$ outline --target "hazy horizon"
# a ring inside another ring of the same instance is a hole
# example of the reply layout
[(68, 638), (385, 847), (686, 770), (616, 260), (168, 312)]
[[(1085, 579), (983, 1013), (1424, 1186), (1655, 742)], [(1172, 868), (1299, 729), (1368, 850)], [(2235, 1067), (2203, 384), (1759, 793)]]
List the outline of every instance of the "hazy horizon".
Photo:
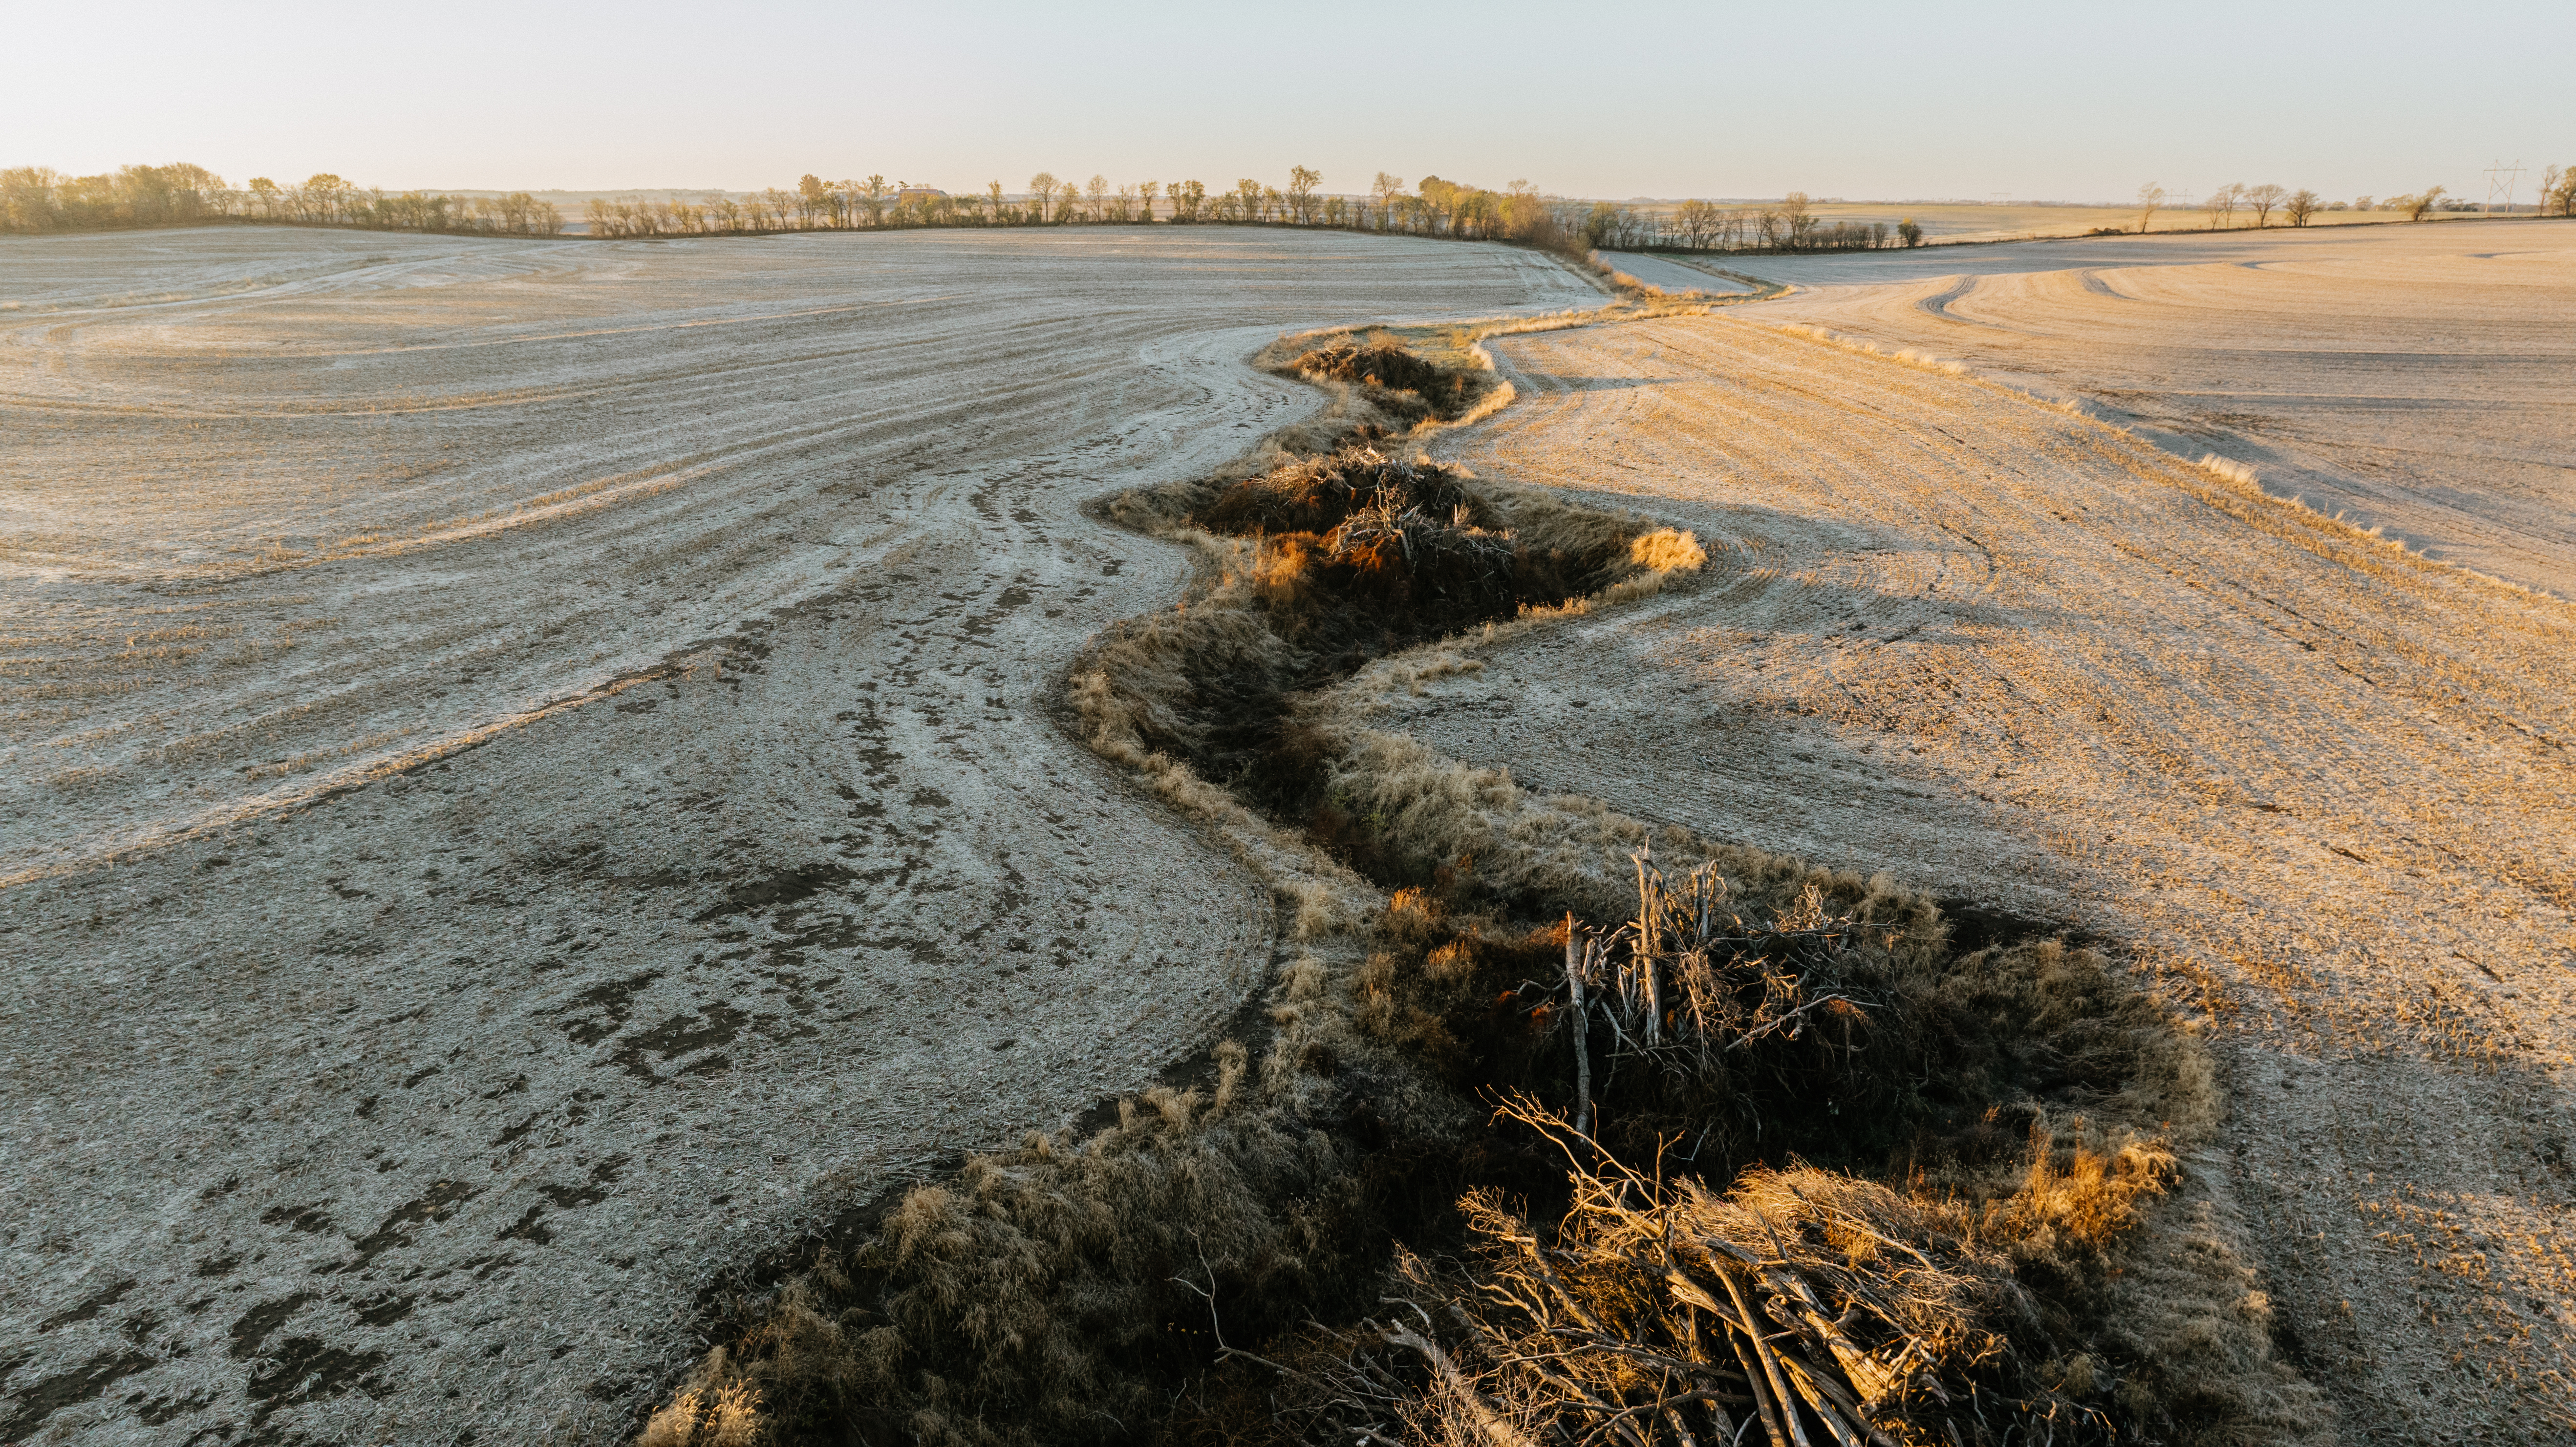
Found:
[(1015, 191), (1034, 173), (1224, 183), (1313, 165), (1330, 191), (1359, 192), (1377, 170), (1592, 197), (1773, 197), (1792, 189), (1859, 200), (2118, 203), (2146, 180), (2200, 193), (2233, 180), (2312, 187), (2331, 197), (2442, 186), (2483, 200), (2490, 164), (2523, 164), (2517, 197), (2576, 140), (2553, 112), (2555, 58), (2576, 44), (2576, 10), (2515, 4), (2348, 8), (2327, 25), (2302, 8), (2198, 5), (2156, 12), (2152, 25), (2019, 3), (1940, 13), (1876, 4), (1770, 31), (1768, 10), (1647, 5), (1610, 30), (1569, 25), (1558, 8), (1446, 6), (1395, 13), (1338, 3), (1304, 7), (1296, 20), (1133, 5), (1106, 19), (1017, 4), (937, 11), (766, 0), (712, 23), (694, 7), (456, 6), (434, 30), (405, 15), (276, 3), (214, 12), (155, 1), (110, 13), (48, 8), (26, 21), (30, 53), (57, 58), (0, 96), (1, 163), (91, 173), (126, 164), (192, 160), (238, 183), (327, 171), (391, 190), (738, 191), (873, 174), (967, 192), (997, 177)]

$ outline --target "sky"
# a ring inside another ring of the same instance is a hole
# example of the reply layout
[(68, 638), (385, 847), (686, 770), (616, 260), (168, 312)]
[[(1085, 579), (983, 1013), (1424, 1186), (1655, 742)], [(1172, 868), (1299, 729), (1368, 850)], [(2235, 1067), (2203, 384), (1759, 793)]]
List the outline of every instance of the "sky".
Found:
[(1315, 166), (1329, 191), (1363, 191), (1378, 170), (1586, 197), (1772, 197), (1797, 188), (1821, 198), (2124, 201), (2147, 181), (2201, 194), (2230, 181), (2312, 187), (2331, 198), (2445, 187), (2484, 200), (2490, 164), (2523, 162), (2522, 198), (2543, 164), (2576, 162), (2566, 62), (2576, 51), (2576, 3), (2053, 3), (1631, 4), (1604, 10), (1562, 3), (1036, 4), (467, 0), (419, 6), (92, 0), (23, 6), (10, 25), (17, 58), (0, 93), (0, 162), (86, 174), (133, 162), (194, 161), (239, 184), (323, 172), (390, 189), (746, 189), (877, 175), (964, 192), (1032, 177), (1283, 182), (1291, 165)]

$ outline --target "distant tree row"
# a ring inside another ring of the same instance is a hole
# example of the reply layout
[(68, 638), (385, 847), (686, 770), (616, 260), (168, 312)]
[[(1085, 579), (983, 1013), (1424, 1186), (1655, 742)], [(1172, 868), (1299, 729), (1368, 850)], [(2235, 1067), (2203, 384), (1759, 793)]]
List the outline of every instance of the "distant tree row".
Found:
[(1284, 189), (1249, 177), (1214, 191), (1198, 180), (1113, 184), (1099, 174), (1081, 184), (1041, 171), (1018, 193), (993, 180), (980, 193), (960, 195), (890, 182), (883, 176), (833, 182), (808, 173), (792, 192), (775, 188), (739, 196), (716, 192), (590, 202), (585, 216), (591, 235), (613, 237), (759, 233), (775, 231), (1106, 224), (1271, 224), (1467, 239), (1500, 239), (1565, 250), (1591, 248), (1714, 251), (1818, 251), (1918, 245), (1923, 232), (1912, 223), (1823, 222), (1802, 192), (1775, 203), (1729, 209), (1695, 199), (1674, 210), (1647, 210), (1547, 196), (1523, 180), (1497, 191), (1428, 176), (1409, 189), (1403, 179), (1379, 171), (1364, 194), (1327, 194), (1317, 170), (1292, 167)]
[(1808, 195), (1793, 190), (1779, 202), (1727, 208), (1702, 200), (1687, 200), (1669, 212), (1642, 212), (1604, 202), (1595, 204), (1583, 224), (1584, 233), (1594, 246), (1612, 249), (1747, 252), (1850, 251), (1922, 245), (1924, 233), (1910, 218), (1896, 222), (1827, 221), (1815, 214)]
[[(2362, 195), (2350, 202), (2325, 202), (2313, 189), (2288, 190), (2277, 184), (2249, 185), (2232, 182), (2213, 191), (2198, 204), (2212, 230), (2235, 227), (2240, 213), (2249, 217), (2254, 228), (2270, 227), (2276, 214), (2291, 227), (2305, 227), (2320, 211), (2383, 211), (2405, 215), (2412, 222), (2437, 212), (2472, 212), (2481, 208), (2465, 198), (2451, 196), (2438, 184), (2418, 193), (2381, 197)], [(2576, 216), (2576, 173), (2552, 165), (2543, 174), (2538, 210), (2543, 215)], [(2159, 184), (2149, 183), (2138, 190), (2139, 232), (2144, 233), (2155, 214), (2166, 207), (2171, 194)]]
[(523, 192), (482, 198), (413, 191), (389, 194), (380, 189), (355, 187), (334, 174), (317, 174), (299, 185), (283, 185), (262, 176), (235, 190), (203, 167), (181, 163), (163, 166), (129, 166), (108, 175), (66, 176), (41, 166), (0, 169), (0, 231), (26, 233), (178, 225), (231, 220), (482, 234), (551, 235), (563, 229), (558, 209)]
[(595, 235), (634, 236), (814, 230), (1145, 223), (1301, 225), (1471, 237), (1528, 237), (1556, 225), (1572, 234), (1581, 212), (1520, 182), (1499, 193), (1427, 177), (1414, 194), (1383, 172), (1367, 196), (1324, 195), (1320, 173), (1303, 166), (1292, 168), (1284, 189), (1248, 177), (1213, 192), (1200, 180), (1114, 185), (1098, 174), (1084, 184), (1041, 171), (1016, 194), (995, 179), (979, 194), (953, 195), (935, 189), (890, 183), (881, 175), (832, 182), (808, 173), (793, 192), (774, 188), (746, 195), (673, 193), (666, 199), (599, 200), (589, 203), (586, 220)]

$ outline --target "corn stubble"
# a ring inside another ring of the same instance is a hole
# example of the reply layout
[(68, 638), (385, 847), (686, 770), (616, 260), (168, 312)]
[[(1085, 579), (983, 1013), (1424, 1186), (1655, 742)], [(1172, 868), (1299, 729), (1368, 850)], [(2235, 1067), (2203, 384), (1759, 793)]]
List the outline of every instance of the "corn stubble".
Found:
[(1585, 799), (1541, 796), (1365, 726), (1367, 689), (1474, 664), (1402, 653), (1457, 633), (1522, 628), (1648, 592), (1705, 564), (1692, 537), (1396, 454), (1404, 431), (1475, 411), (1494, 387), (1371, 338), (1347, 338), (1272, 362), (1338, 390), (1324, 418), (1245, 475), (1114, 500), (1109, 515), (1197, 547), (1208, 566), (1180, 607), (1111, 630), (1075, 674), (1069, 703), (1092, 746), (1225, 835), (1294, 907), (1301, 948), (1267, 998), (1266, 1038), (1219, 1045), (1200, 1086), (1150, 1090), (1095, 1134), (1035, 1135), (904, 1196), (874, 1233), (735, 1312), (720, 1346), (645, 1431), (651, 1447), (747, 1442), (1266, 1442), (1883, 1444), (2299, 1440), (2322, 1416), (2245, 1303), (2251, 1274), (2187, 1212), (2150, 1205), (2183, 1182), (2175, 1157), (2214, 1125), (2219, 1100), (2205, 1056), (2095, 953), (2049, 941), (1964, 951), (1931, 902), (1891, 885), (1641, 824)]

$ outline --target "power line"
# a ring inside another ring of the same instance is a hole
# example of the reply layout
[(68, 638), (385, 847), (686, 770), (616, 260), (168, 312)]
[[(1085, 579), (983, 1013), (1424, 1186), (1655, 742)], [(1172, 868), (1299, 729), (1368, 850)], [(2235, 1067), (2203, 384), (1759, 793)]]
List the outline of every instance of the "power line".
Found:
[(2499, 194), (2503, 197), (2508, 213), (2512, 208), (2512, 198), (2524, 168), (2518, 160), (2509, 168), (2499, 161), (2485, 171), (2490, 183), (2486, 206), (2487, 214), (2493, 214)]

